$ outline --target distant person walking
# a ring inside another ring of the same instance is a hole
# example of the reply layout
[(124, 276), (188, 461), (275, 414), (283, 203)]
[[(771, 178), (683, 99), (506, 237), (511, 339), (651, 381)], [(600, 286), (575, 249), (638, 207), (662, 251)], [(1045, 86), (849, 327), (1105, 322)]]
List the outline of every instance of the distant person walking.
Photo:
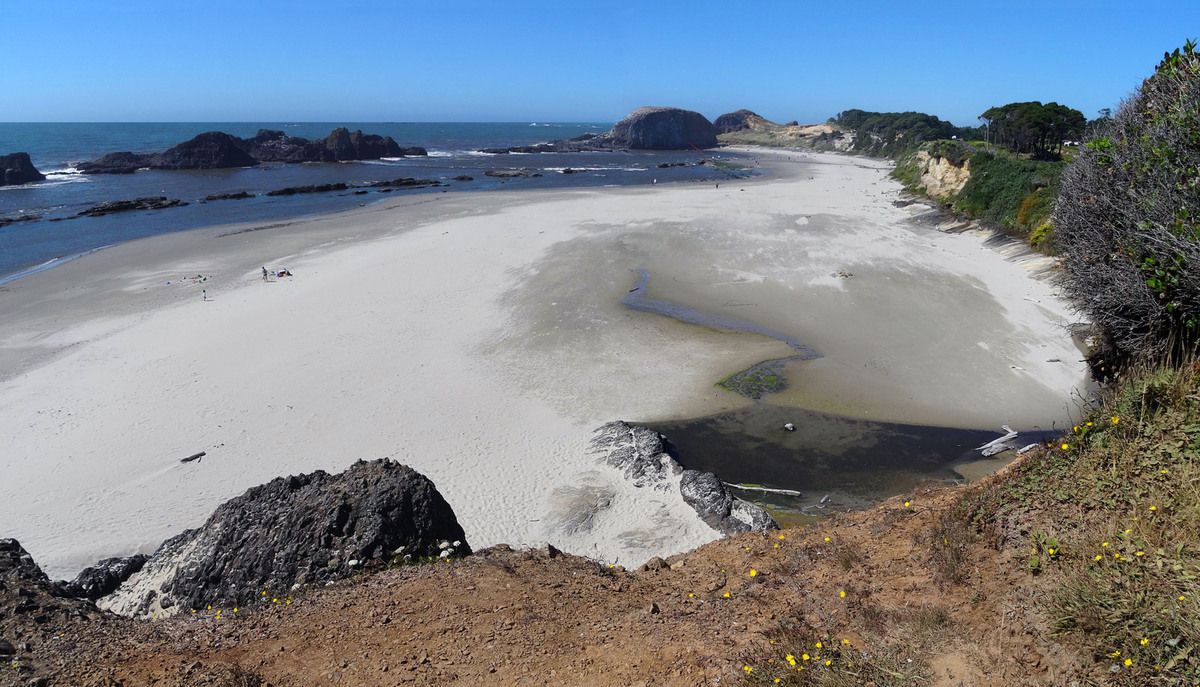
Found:
[(264, 265), (262, 268), (262, 278), (264, 282), (269, 281), (268, 276), (269, 278), (269, 273), (266, 267)]
[(206, 289), (202, 291), (202, 301), (207, 301), (207, 294)]

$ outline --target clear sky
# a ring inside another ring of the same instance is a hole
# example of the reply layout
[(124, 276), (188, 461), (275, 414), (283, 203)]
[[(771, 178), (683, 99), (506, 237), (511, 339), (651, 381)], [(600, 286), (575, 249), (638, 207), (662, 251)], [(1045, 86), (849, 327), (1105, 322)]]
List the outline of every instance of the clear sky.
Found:
[(992, 0), (988, 2), (876, 1), (645, 0), (636, 2), (577, 0), (0, 0), (0, 121), (614, 121), (639, 104), (673, 105), (697, 110), (710, 117), (746, 106), (773, 120), (821, 121), (841, 110), (924, 111), (968, 125), (987, 107), (1019, 100), (1057, 100), (1094, 117), (1100, 107), (1114, 106), (1147, 76), (1163, 53), (1200, 34), (1200, 1)]

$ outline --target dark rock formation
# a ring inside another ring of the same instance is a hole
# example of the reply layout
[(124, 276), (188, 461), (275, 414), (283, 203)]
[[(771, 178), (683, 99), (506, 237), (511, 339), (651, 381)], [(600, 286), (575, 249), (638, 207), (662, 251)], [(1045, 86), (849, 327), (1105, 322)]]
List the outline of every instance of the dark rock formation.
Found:
[(747, 130), (757, 130), (778, 128), (776, 124), (747, 109), (741, 109), (734, 112), (721, 115), (713, 122), (718, 134)]
[(242, 191), (237, 192), (207, 195), (205, 198), (206, 201), (230, 200), (241, 199), (246, 199), (255, 197), (254, 195), (248, 192)]
[(16, 216), (0, 217), (0, 227), (2, 227), (19, 222), (34, 221), (41, 219), (41, 215), (33, 214), (22, 214)]
[(89, 174), (131, 174), (140, 169), (150, 167), (154, 155), (141, 154), (129, 152), (117, 152), (107, 154), (96, 160), (78, 163), (77, 167), (80, 171)]
[(467, 175), (460, 175), (453, 177), (454, 181), (466, 182), (473, 181), (474, 177)]
[(315, 193), (347, 190), (349, 185), (342, 182), (327, 184), (292, 187), (288, 187), (267, 192), (265, 195), (270, 196), (286, 196), (309, 193)]
[(129, 152), (111, 153), (93, 161), (80, 163), (77, 168), (86, 173), (130, 173), (143, 168), (166, 169), (200, 169), (254, 166), (262, 162), (325, 162), (376, 159), (383, 157), (424, 156), (428, 152), (422, 147), (401, 147), (392, 138), (339, 128), (324, 139), (315, 141), (288, 135), (281, 131), (262, 129), (253, 138), (243, 139), (221, 132), (207, 132), (158, 154), (141, 154)]
[(484, 172), (485, 176), (500, 178), (524, 178), (539, 177), (543, 175), (534, 169), (526, 168), (523, 169), (488, 170)]
[(60, 585), (61, 591), (68, 596), (87, 599), (93, 601), (114, 591), (126, 580), (135, 573), (141, 570), (147, 559), (146, 555), (138, 554), (133, 556), (103, 559), (95, 565), (84, 569), (71, 581)]
[(185, 532), (164, 542), (142, 569), (113, 594), (100, 600), (100, 606), (125, 614), (171, 613), (196, 607), (242, 605), (260, 600), (265, 589), (270, 597), (283, 597), (297, 584), (317, 584), (344, 578), (361, 568), (381, 566), (402, 555), (417, 558), (467, 554), (470, 550), (454, 513), (430, 480), (408, 467), (387, 459), (356, 463), (338, 476), (322, 472), (274, 479), (222, 504), (200, 528)]
[(757, 505), (751, 504), (734, 497), (717, 476), (712, 473), (685, 469), (680, 476), (680, 491), (685, 502), (698, 512), (705, 521), (714, 528), (727, 534), (749, 531), (762, 532), (779, 528), (768, 513)]
[(607, 133), (592, 140), (619, 148), (670, 150), (674, 149), (711, 148), (717, 146), (716, 130), (709, 121), (697, 112), (667, 107), (642, 107), (635, 110), (619, 122)]
[(207, 169), (245, 167), (259, 165), (258, 161), (243, 150), (242, 140), (225, 133), (213, 131), (200, 134), (190, 140), (175, 146), (153, 157), (149, 166), (156, 169)]
[(19, 152), (0, 156), (0, 186), (25, 184), (30, 182), (44, 180), (45, 176), (38, 171), (32, 163), (28, 154), (23, 152)]
[(597, 429), (592, 441), (592, 449), (601, 455), (604, 462), (623, 471), (624, 475), (639, 487), (648, 487), (663, 491), (674, 488), (674, 478), (678, 477), (678, 488), (683, 499), (713, 528), (726, 534), (732, 534), (750, 531), (763, 532), (779, 528), (773, 519), (759, 506), (737, 499), (715, 474), (684, 469), (670, 453), (664, 437), (654, 430), (619, 421), (609, 423)]
[(368, 187), (375, 188), (403, 188), (441, 186), (437, 180), (412, 178), (395, 178), (397, 179), (378, 181), (367, 184)]
[(170, 199), (163, 197), (146, 197), (130, 200), (112, 201), (99, 204), (78, 213), (77, 216), (101, 216), (121, 212), (141, 210), (154, 210), (187, 205), (187, 203), (178, 199)]

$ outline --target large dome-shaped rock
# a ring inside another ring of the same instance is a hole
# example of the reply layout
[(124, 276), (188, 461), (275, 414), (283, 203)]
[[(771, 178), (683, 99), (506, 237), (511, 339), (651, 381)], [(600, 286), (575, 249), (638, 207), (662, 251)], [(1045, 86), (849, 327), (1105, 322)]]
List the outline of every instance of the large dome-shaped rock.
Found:
[(766, 130), (778, 128), (778, 125), (747, 109), (741, 109), (734, 112), (723, 114), (713, 122), (718, 134), (747, 130)]
[(242, 149), (242, 140), (223, 132), (214, 131), (200, 134), (190, 140), (175, 146), (153, 157), (149, 166), (159, 169), (210, 169), (255, 166), (259, 162)]
[(28, 154), (23, 152), (18, 152), (0, 156), (0, 186), (25, 184), (30, 182), (44, 180), (45, 176), (34, 167)]
[(667, 107), (642, 107), (635, 110), (616, 124), (603, 138), (610, 145), (635, 149), (677, 150), (699, 148), (711, 148), (717, 146), (716, 129), (703, 115), (693, 111)]
[(193, 608), (240, 606), (285, 596), (296, 584), (324, 583), (346, 577), (358, 569), (383, 566), (398, 556), (418, 558), (467, 554), (470, 550), (454, 513), (430, 480), (408, 467), (386, 459), (369, 462), (360, 461), (336, 476), (322, 471), (274, 479), (220, 505), (203, 525), (168, 540), (147, 560), (143, 568), (111, 595), (99, 600), (100, 607), (125, 615), (167, 615)]

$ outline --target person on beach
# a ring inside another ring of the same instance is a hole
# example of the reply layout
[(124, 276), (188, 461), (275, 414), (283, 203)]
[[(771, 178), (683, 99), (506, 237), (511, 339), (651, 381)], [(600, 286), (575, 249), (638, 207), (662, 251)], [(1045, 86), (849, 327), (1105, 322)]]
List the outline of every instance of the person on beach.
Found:
[(264, 265), (262, 268), (262, 278), (264, 282), (268, 281), (269, 279), (268, 278), (269, 274), (267, 269)]

